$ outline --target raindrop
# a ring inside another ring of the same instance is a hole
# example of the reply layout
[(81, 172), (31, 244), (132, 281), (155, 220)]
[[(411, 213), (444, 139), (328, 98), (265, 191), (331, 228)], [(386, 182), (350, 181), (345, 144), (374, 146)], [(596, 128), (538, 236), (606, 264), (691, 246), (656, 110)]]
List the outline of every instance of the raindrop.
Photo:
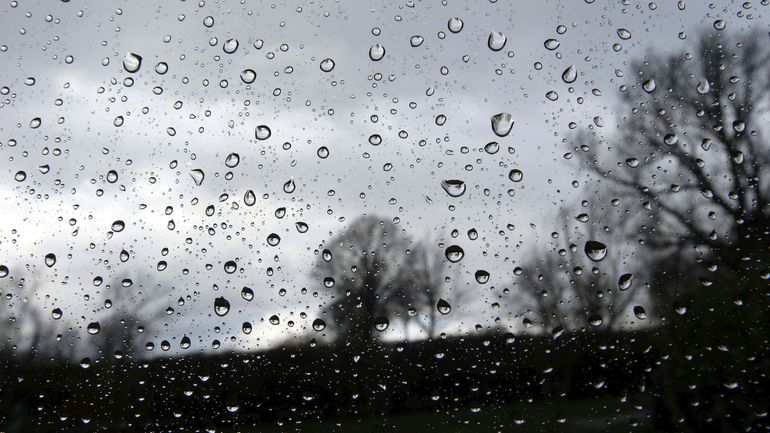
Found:
[(513, 126), (514, 122), (510, 113), (499, 113), (491, 117), (491, 123), (493, 131), (497, 136), (502, 137), (507, 136), (510, 132)]
[(507, 40), (506, 36), (501, 32), (490, 32), (488, 39), (488, 47), (493, 51), (499, 51), (505, 47)]
[(375, 44), (370, 47), (369, 52), (369, 56), (372, 61), (378, 61), (380, 60), (384, 57), (385, 53), (385, 47), (379, 44)]
[(463, 195), (466, 190), (466, 186), (464, 181), (453, 179), (448, 180), (441, 181), (441, 186), (446, 192), (446, 193), (452, 197), (459, 197)]
[(643, 90), (648, 93), (652, 93), (655, 89), (656, 87), (656, 83), (654, 79), (649, 79), (645, 81), (644, 81), (642, 85)]
[(623, 291), (627, 290), (632, 287), (633, 279), (633, 275), (630, 273), (625, 273), (620, 276), (618, 280), (618, 286), (619, 290)]
[(205, 175), (205, 173), (200, 169), (193, 169), (191, 170), (190, 171), (190, 175), (197, 186), (200, 186), (203, 182)]
[(295, 227), (298, 232), (301, 233), (306, 233), (310, 227), (304, 222), (299, 221), (295, 223)]
[(509, 179), (514, 182), (519, 182), (523, 180), (523, 173), (520, 169), (514, 169), (509, 172)]
[(316, 318), (312, 323), (312, 327), (315, 331), (319, 332), (325, 329), (326, 325), (325, 321), (319, 318)]
[(633, 311), (633, 312), (637, 319), (642, 320), (643, 320), (647, 319), (647, 315), (645, 310), (643, 307), (639, 306), (634, 306)]
[(54, 253), (48, 253), (44, 258), (44, 262), (47, 267), (53, 267), (56, 263), (57, 258), (56, 257)]
[(617, 36), (624, 40), (627, 40), (631, 38), (631, 34), (630, 31), (624, 28), (621, 28), (617, 30)]
[(601, 261), (606, 257), (607, 253), (607, 249), (606, 245), (600, 242), (592, 240), (588, 240), (585, 244), (584, 250), (587, 256), (593, 261), (597, 262)]
[(234, 38), (231, 38), (224, 42), (223, 46), (223, 50), (225, 53), (230, 54), (234, 53), (238, 48), (239, 44), (238, 40)]
[(187, 349), (191, 346), (191, 342), (190, 338), (185, 335), (184, 335), (180, 341), (180, 347), (183, 349)]
[(141, 67), (142, 57), (136, 54), (130, 52), (126, 54), (126, 55), (123, 61), (123, 66), (126, 71), (130, 73), (134, 73), (138, 71)]
[(243, 199), (246, 206), (253, 206), (256, 202), (256, 196), (253, 190), (247, 190), (245, 194), (244, 195), (244, 199)]
[(566, 83), (573, 83), (577, 78), (577, 71), (574, 65), (571, 65), (563, 71), (562, 76), (562, 80)]
[(445, 251), (445, 256), (451, 263), (455, 263), (461, 261), (464, 256), (464, 251), (459, 245), (453, 245), (448, 247)]
[(707, 94), (710, 90), (710, 86), (708, 80), (704, 79), (700, 79), (696, 87), (697, 92), (702, 95)]
[(552, 51), (553, 50), (557, 49), (560, 45), (560, 43), (557, 39), (553, 39), (551, 38), (552, 39), (547, 39), (544, 43), (545, 48)]
[(92, 322), (87, 325), (87, 332), (92, 335), (97, 335), (100, 331), (100, 324), (97, 322)]
[(226, 157), (225, 161), (225, 165), (230, 168), (234, 168), (239, 164), (240, 158), (238, 153), (231, 153)]
[(219, 297), (214, 300), (214, 310), (216, 315), (221, 317), (226, 316), (230, 309), (230, 303), (223, 297)]
[(230, 274), (234, 273), (237, 269), (237, 265), (235, 261), (230, 260), (224, 263), (224, 269), (226, 273)]
[(489, 281), (490, 277), (490, 275), (488, 271), (482, 270), (477, 270), (475, 273), (475, 277), (476, 281), (480, 284), (485, 284)]
[(377, 146), (381, 144), (382, 140), (381, 136), (378, 134), (372, 134), (368, 139), (369, 143), (372, 145)]
[(31, 120), (29, 125), (31, 129), (36, 129), (40, 127), (42, 122), (40, 117), (36, 117)]
[(449, 303), (445, 300), (443, 299), (439, 299), (436, 306), (437, 310), (443, 315), (448, 315), (451, 311), (451, 307)]
[(26, 178), (27, 177), (26, 172), (22, 171), (18, 171), (14, 176), (14, 179), (18, 182), (23, 182)]
[(161, 75), (163, 75), (168, 72), (168, 67), (167, 63), (164, 62), (160, 62), (156, 64), (155, 68), (155, 72)]
[(418, 47), (424, 42), (424, 38), (419, 35), (415, 35), (410, 37), (410, 45), (413, 47)]
[(447, 25), (449, 30), (453, 33), (458, 33), (462, 30), (464, 25), (463, 21), (459, 18), (457, 17), (453, 17), (448, 20), (448, 24)]
[(117, 220), (113, 222), (111, 226), (111, 230), (114, 232), (121, 232), (125, 227), (125, 223), (121, 220)]
[(278, 325), (280, 322), (280, 320), (278, 316), (276, 315), (272, 315), (269, 319), (269, 323), (273, 325)]
[(334, 69), (335, 65), (335, 61), (330, 58), (325, 58), (327, 59), (322, 60), (320, 64), (320, 69), (324, 72), (330, 72)]
[(488, 143), (484, 146), (484, 150), (489, 154), (496, 154), (499, 150), (500, 147), (498, 142), (493, 141)]
[(271, 233), (267, 238), (267, 243), (271, 246), (277, 246), (280, 242), (280, 236), (274, 233)]
[(56, 320), (60, 319), (63, 315), (63, 313), (61, 309), (60, 308), (56, 308), (52, 310), (52, 318)]
[(244, 286), (241, 291), (241, 295), (244, 300), (249, 301), (253, 300), (254, 296), (254, 293), (252, 289)]
[(283, 188), (284, 192), (290, 194), (294, 192), (296, 187), (294, 180), (293, 181), (293, 178), (288, 181), (284, 183)]
[(329, 150), (326, 146), (322, 146), (317, 149), (317, 156), (322, 159), (326, 159), (329, 155)]
[(379, 317), (374, 319), (374, 327), (377, 331), (381, 332), (386, 330), (388, 328), (389, 324), (389, 320), (385, 317)]
[(255, 81), (256, 77), (256, 72), (252, 69), (245, 69), (241, 71), (240, 76), (241, 80), (246, 84), (251, 84)]
[(251, 323), (247, 322), (243, 322), (242, 327), (242, 332), (247, 335), (251, 333), (252, 331), (252, 327)]
[(257, 140), (264, 140), (268, 139), (271, 135), (271, 131), (269, 127), (265, 125), (260, 125), (255, 128), (255, 136)]

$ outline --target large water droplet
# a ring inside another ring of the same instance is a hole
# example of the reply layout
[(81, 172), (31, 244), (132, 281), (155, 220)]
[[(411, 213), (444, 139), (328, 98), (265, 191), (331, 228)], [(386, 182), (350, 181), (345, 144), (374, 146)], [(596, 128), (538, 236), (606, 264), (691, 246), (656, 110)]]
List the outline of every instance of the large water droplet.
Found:
[(463, 28), (464, 24), (462, 20), (458, 17), (453, 17), (448, 20), (448, 22), (447, 26), (451, 33), (459, 33)]
[(200, 169), (193, 169), (191, 170), (190, 171), (190, 175), (197, 186), (199, 186), (202, 184), (205, 177), (205, 173)]
[(592, 240), (588, 240), (585, 244), (584, 250), (587, 256), (593, 261), (599, 262), (605, 258), (607, 254), (607, 249), (606, 245), (600, 242)]
[(230, 168), (234, 168), (239, 164), (240, 158), (238, 153), (231, 153), (226, 157), (225, 161), (225, 165)]
[(92, 335), (97, 335), (100, 331), (100, 324), (97, 322), (92, 322), (87, 325), (87, 332)]
[(389, 324), (389, 320), (385, 317), (376, 317), (374, 321), (374, 327), (376, 330), (381, 332), (386, 330), (388, 328)]
[(466, 186), (464, 182), (460, 180), (454, 179), (449, 179), (441, 182), (441, 186), (446, 192), (446, 193), (452, 197), (459, 197), (463, 195), (466, 190)]
[(648, 79), (643, 82), (642, 85), (643, 90), (648, 93), (652, 93), (656, 88), (656, 83), (654, 79)]
[(247, 206), (253, 206), (256, 202), (256, 196), (253, 190), (247, 190), (245, 194), (244, 195), (244, 204)]
[(325, 329), (326, 325), (325, 321), (319, 318), (313, 321), (312, 326), (313, 330), (319, 332)]
[(557, 49), (560, 45), (560, 42), (556, 39), (550, 38), (552, 39), (547, 39), (544, 43), (545, 48), (549, 50), (553, 50)]
[(59, 308), (54, 308), (52, 311), (52, 317), (55, 321), (56, 320), (60, 319), (63, 315), (63, 313), (61, 309)]
[(264, 140), (268, 139), (271, 135), (271, 131), (269, 127), (265, 125), (260, 125), (255, 128), (255, 136), (257, 140)]
[(452, 245), (447, 247), (445, 251), (445, 255), (448, 261), (455, 263), (461, 261), (464, 256), (464, 250), (460, 246), (456, 245)]
[(507, 37), (501, 32), (490, 32), (488, 39), (488, 47), (493, 51), (499, 51), (505, 47), (507, 41)]
[(111, 226), (111, 230), (114, 232), (121, 232), (125, 227), (125, 223), (121, 220), (117, 220), (113, 222)]
[(142, 57), (136, 54), (130, 52), (126, 54), (126, 55), (123, 61), (123, 66), (126, 71), (130, 73), (134, 73), (138, 71), (141, 67)]
[(624, 28), (621, 28), (617, 30), (617, 36), (624, 40), (627, 40), (631, 38), (631, 34), (630, 31)]
[(294, 181), (292, 177), (290, 180), (284, 183), (283, 188), (284, 192), (290, 194), (294, 192), (296, 187), (296, 186)]
[(489, 154), (496, 154), (499, 150), (500, 147), (498, 142), (493, 141), (488, 143), (484, 146), (485, 153), (486, 152)]
[(451, 311), (451, 306), (447, 301), (443, 299), (439, 299), (436, 306), (437, 310), (443, 315), (449, 314)]
[(563, 71), (562, 76), (562, 80), (566, 83), (573, 83), (577, 78), (577, 71), (575, 65), (571, 65)]
[(488, 271), (482, 270), (477, 270), (474, 275), (476, 280), (479, 284), (485, 284), (489, 281), (490, 277), (490, 275)]
[(696, 87), (697, 92), (700, 94), (707, 94), (710, 90), (710, 86), (708, 80), (704, 79), (700, 79)]
[(244, 300), (249, 301), (253, 300), (254, 296), (254, 293), (252, 289), (244, 286), (241, 291), (241, 295)]
[(271, 246), (277, 246), (280, 242), (281, 239), (278, 234), (274, 233), (271, 233), (267, 238), (267, 243)]
[(189, 337), (185, 335), (184, 335), (180, 341), (180, 347), (183, 349), (188, 349), (191, 345), (191, 341)]
[(627, 290), (632, 286), (633, 280), (633, 275), (629, 273), (625, 273), (620, 276), (618, 280), (618, 284), (619, 290), (623, 291)]
[(378, 61), (382, 59), (385, 55), (386, 52), (384, 46), (383, 46), (379, 44), (375, 44), (370, 47), (369, 52), (369, 56), (372, 61)]
[(497, 136), (502, 137), (507, 136), (510, 132), (513, 126), (514, 122), (510, 113), (499, 113), (491, 117), (491, 123), (493, 131)]
[(523, 172), (518, 169), (514, 169), (509, 172), (509, 179), (514, 182), (519, 182), (523, 180)]
[(647, 315), (645, 309), (641, 306), (634, 306), (633, 308), (633, 312), (637, 319), (642, 320), (643, 320), (647, 319)]
[(230, 274), (234, 273), (237, 269), (237, 265), (235, 261), (231, 260), (226, 262), (225, 262), (223, 267), (226, 273)]
[(413, 35), (415, 36), (410, 37), (410, 45), (413, 47), (418, 47), (424, 42), (424, 38), (422, 36), (418, 35)]
[(320, 69), (324, 72), (330, 72), (334, 69), (335, 65), (335, 61), (330, 58), (325, 58), (327, 59), (322, 60), (320, 64)]
[(221, 317), (226, 316), (230, 309), (230, 303), (223, 297), (219, 297), (214, 300), (214, 310), (216, 315)]
[(44, 262), (47, 267), (53, 267), (56, 263), (57, 258), (56, 257), (54, 253), (47, 253), (44, 258)]
[(231, 54), (237, 51), (239, 44), (238, 40), (234, 38), (231, 38), (224, 42), (223, 47), (223, 51), (228, 54)]
[(273, 315), (268, 319), (270, 324), (274, 325), (278, 325), (280, 322), (280, 320), (278, 316), (277, 315)]
[(246, 84), (251, 84), (255, 81), (256, 77), (256, 72), (252, 69), (245, 69), (241, 71), (240, 76), (241, 80)]

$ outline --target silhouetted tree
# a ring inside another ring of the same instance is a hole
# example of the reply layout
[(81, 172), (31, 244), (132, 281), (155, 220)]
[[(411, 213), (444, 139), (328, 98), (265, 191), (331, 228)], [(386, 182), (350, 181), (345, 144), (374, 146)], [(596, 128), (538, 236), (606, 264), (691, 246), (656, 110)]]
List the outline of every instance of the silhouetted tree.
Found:
[[(428, 308), (437, 295), (440, 285), (436, 280), (441, 271), (441, 262), (432, 257), (426, 246), (413, 241), (406, 231), (394, 223), (372, 216), (362, 216), (353, 222), (347, 229), (330, 240), (317, 261), (314, 274), (332, 294), (327, 307), (327, 311), (345, 344), (355, 347), (365, 346), (373, 339), (378, 327), (396, 317), (404, 317), (405, 327), (420, 308)], [(427, 321), (422, 323), (431, 331), (435, 317), (428, 313)]]
[(769, 385), (765, 374), (770, 367), (767, 341), (770, 307), (767, 294), (770, 265), (770, 145), (767, 141), (770, 101), (770, 41), (767, 34), (758, 32), (729, 37), (720, 32), (702, 35), (694, 54), (684, 53), (666, 57), (652, 54), (630, 66), (636, 82), (622, 89), (622, 117), (618, 126), (621, 134), (602, 140), (595, 134), (578, 136), (575, 152), (583, 166), (597, 175), (597, 194), (618, 197), (626, 211), (626, 233), (656, 256), (645, 264), (656, 272), (652, 292), (664, 327), (660, 329), (661, 367), (653, 373), (659, 428), (680, 431), (739, 431), (768, 428), (762, 416), (768, 409), (763, 389)]
[[(640, 290), (632, 285), (643, 276), (635, 269), (631, 269), (622, 255), (622, 243), (615, 239), (615, 229), (610, 221), (615, 221), (612, 212), (593, 203), (586, 209), (582, 209), (577, 221), (576, 216), (568, 214), (566, 210), (561, 211), (558, 220), (560, 224), (557, 238), (553, 242), (553, 247), (548, 251), (534, 251), (522, 265), (522, 275), (516, 277), (518, 301), (529, 307), (537, 325), (541, 325), (545, 331), (554, 333), (578, 329), (617, 330), (627, 322), (628, 309), (632, 302), (640, 298)], [(599, 262), (592, 262), (583, 250), (587, 241), (601, 241), (608, 249), (607, 255)], [(601, 232), (599, 226), (602, 222), (610, 233)]]

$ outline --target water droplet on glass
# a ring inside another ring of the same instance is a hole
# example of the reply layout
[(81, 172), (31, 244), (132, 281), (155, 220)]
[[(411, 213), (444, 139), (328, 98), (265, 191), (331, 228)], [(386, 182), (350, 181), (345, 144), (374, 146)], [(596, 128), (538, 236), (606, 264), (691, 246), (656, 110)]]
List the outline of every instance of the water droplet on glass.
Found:
[(97, 335), (100, 331), (100, 324), (97, 322), (92, 322), (87, 325), (87, 332), (92, 335)]
[(519, 182), (523, 180), (523, 172), (518, 169), (514, 169), (509, 172), (509, 179), (514, 182)]
[(552, 39), (547, 39), (544, 43), (545, 48), (549, 50), (553, 50), (557, 49), (560, 45), (560, 42), (556, 39), (550, 38)]
[(240, 158), (238, 153), (231, 153), (226, 157), (225, 161), (225, 165), (230, 168), (234, 168), (239, 164)]
[(491, 123), (493, 131), (497, 136), (502, 137), (507, 136), (510, 132), (513, 126), (514, 122), (510, 113), (499, 113), (491, 117)]
[(228, 313), (230, 309), (230, 303), (223, 297), (219, 297), (214, 300), (214, 310), (216, 315), (222, 317)]
[(607, 254), (607, 249), (606, 245), (600, 242), (592, 240), (588, 240), (585, 244), (584, 250), (587, 256), (593, 261), (599, 262), (605, 258)]
[(489, 154), (496, 154), (499, 150), (499, 143), (494, 141), (488, 143), (484, 146), (484, 150)]
[(254, 293), (252, 289), (248, 287), (243, 287), (241, 293), (242, 298), (247, 301), (251, 301), (254, 297)]
[(63, 313), (61, 309), (60, 308), (56, 308), (52, 310), (52, 318), (56, 320), (60, 319), (63, 315)]
[(111, 226), (111, 230), (114, 232), (121, 232), (125, 227), (125, 223), (121, 220), (117, 220), (113, 222)]
[(197, 186), (200, 186), (203, 182), (205, 175), (205, 173), (200, 169), (193, 169), (191, 170), (190, 171), (190, 175)]
[(464, 251), (459, 245), (453, 245), (446, 248), (445, 253), (446, 258), (452, 263), (460, 262), (464, 256)]
[(320, 64), (320, 69), (324, 72), (330, 72), (334, 69), (335, 65), (335, 61), (330, 58), (325, 58), (327, 59), (322, 60)]
[(453, 33), (459, 33), (463, 28), (464, 25), (463, 20), (457, 17), (453, 17), (448, 20), (448, 24), (447, 25), (449, 30)]
[(253, 190), (247, 190), (245, 194), (244, 195), (244, 204), (247, 206), (253, 206), (256, 202), (256, 196)]
[(493, 51), (499, 51), (505, 47), (507, 41), (507, 37), (501, 32), (490, 32), (488, 39), (488, 47)]
[(326, 325), (325, 321), (321, 319), (316, 319), (312, 322), (312, 326), (313, 330), (319, 332), (325, 329)]
[(162, 75), (166, 74), (168, 70), (168, 64), (164, 62), (160, 62), (156, 64), (155, 68), (155, 72), (161, 75)]
[(284, 183), (283, 188), (284, 192), (289, 194), (294, 192), (296, 187), (293, 178), (288, 181)]
[(141, 67), (142, 57), (136, 54), (130, 52), (126, 54), (126, 55), (123, 61), (123, 66), (126, 71), (130, 73), (134, 73), (138, 71)]
[(256, 77), (256, 72), (252, 69), (245, 69), (241, 71), (240, 76), (241, 80), (246, 84), (251, 84), (255, 81)]
[(235, 261), (231, 260), (224, 263), (224, 269), (226, 273), (230, 274), (234, 273), (237, 269), (237, 265)]
[(379, 44), (375, 44), (370, 47), (369, 52), (369, 56), (372, 61), (378, 61), (380, 60), (384, 57), (385, 53), (385, 47)]
[(445, 300), (443, 299), (439, 299), (436, 306), (437, 310), (443, 315), (449, 314), (451, 311), (451, 307), (449, 303)]
[(252, 331), (252, 327), (251, 323), (247, 322), (243, 322), (242, 327), (242, 332), (247, 335), (251, 333)]
[(454, 179), (446, 180), (441, 182), (441, 187), (452, 197), (459, 197), (463, 195), (466, 190), (466, 186), (463, 181)]
[(47, 267), (53, 267), (56, 263), (57, 259), (54, 253), (48, 253), (44, 258), (44, 262)]
[(575, 65), (571, 65), (563, 71), (562, 76), (562, 80), (566, 83), (573, 83), (577, 78), (577, 71)]
[(642, 85), (644, 91), (648, 93), (652, 93), (655, 90), (656, 86), (656, 81), (653, 79), (649, 79), (645, 81), (644, 81)]
[(648, 317), (644, 308), (640, 306), (634, 306), (633, 311), (633, 312), (637, 319), (642, 320), (644, 320)]
[(374, 327), (377, 331), (381, 332), (386, 330), (388, 328), (389, 324), (389, 320), (385, 317), (378, 317), (374, 319)]
[(708, 80), (701, 78), (703, 79), (700, 79), (696, 87), (697, 92), (702, 95), (707, 94), (710, 90), (710, 86)]
[(271, 233), (267, 238), (267, 243), (271, 246), (277, 246), (280, 242), (280, 236), (275, 233)]
[(625, 273), (620, 276), (618, 280), (618, 286), (619, 290), (623, 291), (627, 290), (632, 287), (633, 279), (633, 275), (630, 273)]
[(617, 30), (617, 34), (620, 39), (627, 40), (631, 38), (631, 34), (630, 31), (624, 28), (621, 28)]
[(40, 117), (36, 117), (31, 120), (29, 126), (31, 127), (29, 128), (35, 129), (39, 128), (41, 125), (42, 121)]
[(27, 177), (26, 172), (22, 171), (18, 171), (14, 176), (14, 179), (18, 182), (22, 182), (27, 179), (25, 178)]
[(271, 131), (269, 127), (265, 125), (260, 125), (255, 128), (255, 136), (257, 140), (264, 140), (268, 139), (271, 135)]
[(231, 54), (237, 51), (239, 44), (238, 40), (234, 38), (231, 38), (224, 42), (223, 47), (223, 51), (228, 54)]
[(410, 45), (413, 47), (418, 47), (424, 42), (424, 38), (419, 35), (415, 35), (410, 37)]
[(280, 320), (278, 316), (277, 315), (273, 315), (268, 319), (270, 324), (274, 325), (278, 325), (280, 322)]
[(306, 233), (310, 227), (304, 222), (299, 221), (295, 223), (295, 227), (299, 233)]
[(485, 284), (489, 281), (490, 277), (490, 273), (484, 270), (477, 270), (475, 273), (475, 277), (476, 281), (480, 284)]
[(326, 159), (329, 155), (329, 150), (326, 146), (322, 146), (318, 148), (317, 152), (317, 156), (322, 159)]
[(191, 345), (191, 341), (189, 337), (185, 335), (184, 335), (180, 341), (180, 347), (183, 349), (188, 349)]

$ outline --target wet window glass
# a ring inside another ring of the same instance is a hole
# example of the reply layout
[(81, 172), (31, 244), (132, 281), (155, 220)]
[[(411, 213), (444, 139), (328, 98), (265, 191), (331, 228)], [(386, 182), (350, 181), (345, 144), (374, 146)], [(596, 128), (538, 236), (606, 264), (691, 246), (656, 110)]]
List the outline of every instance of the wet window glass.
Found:
[(768, 432), (770, 343), (770, 1), (488, 0), (311, 1), (205, 0), (169, 1), (2, 0), (0, 14), (0, 431), (419, 432)]

